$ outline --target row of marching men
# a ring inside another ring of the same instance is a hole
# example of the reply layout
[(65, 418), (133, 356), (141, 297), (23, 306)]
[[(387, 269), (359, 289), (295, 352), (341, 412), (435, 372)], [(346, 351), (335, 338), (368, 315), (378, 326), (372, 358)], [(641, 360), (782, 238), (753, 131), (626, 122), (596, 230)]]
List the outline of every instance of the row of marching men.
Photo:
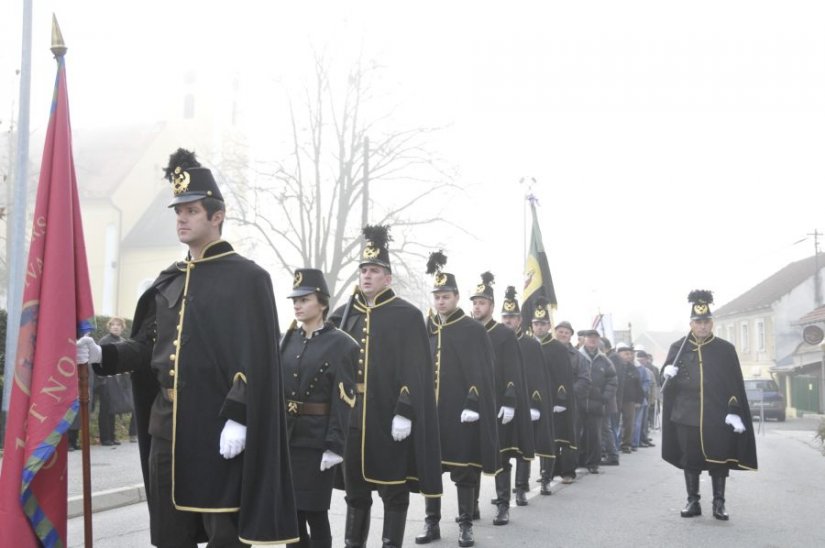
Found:
[(531, 463), (539, 456), (541, 493), (549, 496), (552, 477), (573, 478), (578, 462), (576, 442), (577, 400), (589, 397), (591, 372), (569, 341), (574, 329), (564, 321), (551, 333), (550, 312), (547, 301), (536, 302), (529, 327), (524, 325), (514, 287), (508, 287), (500, 309), (501, 324), (492, 318), (496, 307), (492, 275), (486, 271), (470, 296), (471, 315), (461, 308), (461, 295), (455, 275), (445, 271), (446, 257), (440, 251), (430, 254), (426, 273), (433, 275), (432, 306), (428, 316), (393, 292), (388, 226), (366, 226), (360, 259), (358, 288), (346, 304), (330, 314), (329, 295), (322, 271), (302, 268), (295, 273), (291, 295), (296, 320), (281, 343), (281, 364), (286, 398), (290, 453), (302, 546), (331, 546), (332, 538), (327, 514), (334, 486), (345, 490), (347, 507), (344, 537), (346, 547), (367, 546), (373, 491), (377, 491), (385, 507), (381, 535), (383, 547), (402, 546), (411, 491), (425, 496), (425, 526), (415, 543), (424, 544), (441, 538), (442, 474), (448, 471), (458, 500), (458, 545), (474, 546), (473, 521), (479, 519), (479, 487), (481, 474), (495, 476), (496, 489), (494, 525), (508, 524), (512, 483), (517, 506), (526, 505)]

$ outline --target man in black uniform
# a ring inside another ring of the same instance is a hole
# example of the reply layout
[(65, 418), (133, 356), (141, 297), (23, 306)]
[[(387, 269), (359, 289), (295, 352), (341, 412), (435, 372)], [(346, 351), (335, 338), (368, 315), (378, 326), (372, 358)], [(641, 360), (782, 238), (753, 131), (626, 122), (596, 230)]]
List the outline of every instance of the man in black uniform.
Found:
[(556, 448), (556, 459), (541, 459), (541, 481), (542, 491), (549, 490), (549, 484), (560, 461), (564, 461), (565, 473), (575, 472), (576, 452), (577, 448), (575, 444), (573, 378), (572, 369), (566, 347), (552, 336), (551, 331), (549, 302), (541, 296), (537, 301), (533, 312), (532, 329), (535, 338), (540, 342), (553, 386), (553, 417)]
[(555, 338), (566, 348), (572, 369), (573, 381), (573, 394), (572, 403), (574, 431), (574, 440), (577, 452), (567, 451), (562, 455), (562, 459), (556, 461), (556, 465), (562, 478), (562, 483), (571, 483), (576, 476), (575, 470), (580, 459), (582, 447), (580, 422), (583, 420), (581, 403), (587, 398), (590, 388), (591, 380), (589, 362), (569, 343), (574, 332), (572, 325), (567, 321), (562, 321), (554, 327)]
[(384, 504), (383, 546), (388, 547), (402, 546), (410, 490), (420, 491), (425, 497), (440, 497), (442, 491), (439, 437), (433, 375), (433, 366), (424, 318), (418, 309), (395, 294), (391, 288), (392, 278), (388, 240), (388, 226), (368, 226), (363, 229), (365, 244), (361, 254), (358, 288), (347, 305), (336, 311), (332, 320), (361, 344), (356, 374), (357, 397), (344, 456), (344, 480), (346, 491), (347, 511), (345, 543), (348, 548), (366, 546), (372, 501), (372, 490), (377, 490)]
[(534, 459), (535, 453), (533, 431), (529, 401), (518, 340), (513, 330), (496, 322), (492, 317), (494, 306), (493, 275), (488, 271), (481, 275), (481, 283), (477, 285), (471, 298), (473, 305), (473, 317), (485, 327), (492, 343), (494, 354), (497, 399), (500, 404), (498, 429), (499, 445), (501, 451), (503, 471), (496, 476), (496, 499), (497, 513), (493, 521), (493, 525), (506, 525), (509, 521), (509, 511), (511, 487), (511, 466), (510, 459)]
[[(548, 368), (539, 342), (521, 329), (522, 317), (514, 286), (507, 286), (501, 312), (502, 323), (516, 332), (522, 359), (529, 398), (535, 445), (535, 455), (545, 459), (555, 459), (556, 455), (553, 414), (553, 388)], [(531, 462), (523, 458), (517, 458), (515, 483), (516, 505), (527, 506), (526, 494), (529, 490)], [(551, 494), (548, 488), (540, 492), (545, 495)]]
[(757, 458), (751, 416), (738, 357), (732, 344), (715, 336), (710, 306), (713, 302), (712, 292), (703, 290), (690, 292), (688, 299), (691, 304), (690, 334), (672, 344), (663, 369), (662, 455), (664, 460), (684, 470), (688, 502), (680, 516), (689, 517), (701, 515), (699, 487), (699, 477), (702, 470), (708, 470), (711, 477), (713, 494), (713, 514), (716, 519), (729, 520), (725, 507), (725, 486), (729, 470), (757, 470)]
[[(471, 319), (458, 307), (459, 293), (454, 275), (442, 271), (447, 258), (439, 251), (431, 254), (426, 273), (434, 275), (433, 296), (433, 308), (428, 321), (431, 348), (436, 368), (435, 383), (443, 469), (450, 472), (451, 480), (456, 484), (459, 513), (459, 547), (473, 546), (472, 515), (474, 510), (475, 490), (481, 472), (495, 475), (500, 469), (500, 456), (498, 451), (493, 370), (493, 353), (490, 340), (483, 327)], [(427, 498), (424, 531), (416, 537), (416, 544), (425, 544), (440, 538), (441, 498)]]
[(237, 254), (230, 244), (220, 239), (226, 206), (210, 171), (199, 164), (192, 152), (181, 149), (171, 156), (166, 175), (173, 187), (178, 239), (189, 247), (188, 256), (163, 271), (137, 302), (131, 338), (99, 347), (89, 338), (80, 339), (78, 351), (87, 351), (98, 375), (132, 372), (141, 457), (150, 513), (151, 541), (157, 546), (195, 548), (197, 543), (209, 540), (210, 546), (237, 547), (252, 544), (296, 542), (298, 535), (287, 443), (278, 343), (278, 321), (270, 277), (263, 269)]

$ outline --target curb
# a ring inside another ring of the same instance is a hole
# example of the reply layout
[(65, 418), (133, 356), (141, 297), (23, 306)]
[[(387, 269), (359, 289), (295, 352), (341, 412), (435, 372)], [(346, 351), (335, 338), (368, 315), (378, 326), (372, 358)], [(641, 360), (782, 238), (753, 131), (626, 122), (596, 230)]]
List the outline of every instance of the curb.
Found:
[[(138, 503), (147, 500), (143, 483), (134, 485), (92, 493), (92, 513), (113, 509)], [(73, 518), (83, 516), (83, 495), (69, 497), (67, 512), (68, 518)]]

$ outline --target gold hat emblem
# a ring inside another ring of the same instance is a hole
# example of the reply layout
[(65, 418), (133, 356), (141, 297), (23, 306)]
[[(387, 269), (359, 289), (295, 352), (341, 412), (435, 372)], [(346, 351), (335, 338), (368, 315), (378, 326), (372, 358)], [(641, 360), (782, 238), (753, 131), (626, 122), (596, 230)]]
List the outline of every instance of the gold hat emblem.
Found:
[(536, 308), (534, 312), (534, 318), (539, 319), (543, 319), (547, 316), (547, 312), (546, 309), (542, 308)]
[(293, 288), (295, 288), (299, 287), (303, 279), (302, 273), (300, 272), (296, 272), (294, 277)]
[(448, 278), (447, 274), (442, 273), (438, 273), (435, 277), (435, 285), (439, 287), (444, 286), (447, 282)]
[(512, 312), (516, 309), (516, 305), (515, 301), (505, 301), (503, 305), (503, 309), (508, 312)]
[(190, 183), (190, 177), (189, 172), (183, 171), (181, 167), (176, 167), (174, 173), (172, 182), (173, 188), (173, 192), (176, 196), (186, 192)]
[(380, 253), (380, 249), (374, 246), (370, 243), (368, 243), (363, 252), (363, 258), (368, 259), (374, 259), (378, 257)]
[(476, 286), (476, 294), (482, 294), (484, 293), (486, 288), (485, 284), (481, 283)]
[(708, 305), (703, 303), (698, 303), (694, 305), (694, 313), (698, 315), (704, 315), (708, 313)]

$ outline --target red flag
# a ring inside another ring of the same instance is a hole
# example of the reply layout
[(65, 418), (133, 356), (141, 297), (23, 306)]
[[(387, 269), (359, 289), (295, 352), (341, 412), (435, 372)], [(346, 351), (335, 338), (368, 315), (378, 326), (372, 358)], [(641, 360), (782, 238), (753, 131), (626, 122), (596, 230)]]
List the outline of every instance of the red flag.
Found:
[(67, 445), (65, 434), (78, 411), (78, 382), (75, 341), (79, 330), (93, 314), (93, 309), (71, 143), (71, 133), (64, 59), (58, 55), (57, 74), (41, 167), (27, 266), (19, 335), (0, 476), (0, 547), (66, 546), (67, 510)]

